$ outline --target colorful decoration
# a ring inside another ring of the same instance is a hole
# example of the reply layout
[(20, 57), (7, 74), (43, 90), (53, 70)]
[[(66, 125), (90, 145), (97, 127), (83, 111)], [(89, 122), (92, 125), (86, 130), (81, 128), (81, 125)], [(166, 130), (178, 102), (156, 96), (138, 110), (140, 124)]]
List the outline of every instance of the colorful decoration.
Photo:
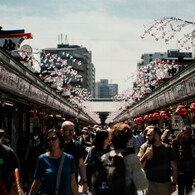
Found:
[(160, 114), (156, 112), (156, 113), (153, 114), (154, 121), (155, 120), (161, 119), (160, 118)]
[(192, 113), (195, 113), (195, 103), (191, 103), (190, 108)]
[(186, 115), (187, 114), (187, 110), (186, 106), (182, 105), (179, 105), (176, 110), (176, 112), (180, 115)]
[(149, 121), (150, 121), (154, 120), (153, 115), (154, 114), (149, 114)]
[(31, 117), (35, 117), (37, 114), (37, 108), (35, 107), (33, 107), (29, 109), (29, 116)]
[(167, 119), (168, 117), (168, 115), (166, 111), (161, 111), (160, 113), (160, 117), (163, 119)]
[(145, 115), (144, 118), (145, 121), (149, 121), (149, 116), (147, 115)]
[(195, 23), (190, 21), (183, 20), (179, 18), (173, 17), (165, 17), (159, 20), (155, 20), (154, 22), (144, 26), (144, 33), (141, 37), (141, 38), (145, 38), (145, 34), (146, 36), (147, 34), (153, 37), (157, 41), (161, 39), (162, 40), (164, 40), (166, 44), (167, 44), (175, 38), (176, 34), (180, 33), (185, 28), (190, 26), (192, 27), (192, 31), (183, 35), (183, 37), (177, 40), (178, 46), (180, 46), (182, 50), (183, 49), (189, 50), (195, 46), (195, 42), (194, 35), (193, 27)]
[(46, 110), (42, 109), (38, 111), (38, 116), (43, 119), (45, 116), (45, 111)]

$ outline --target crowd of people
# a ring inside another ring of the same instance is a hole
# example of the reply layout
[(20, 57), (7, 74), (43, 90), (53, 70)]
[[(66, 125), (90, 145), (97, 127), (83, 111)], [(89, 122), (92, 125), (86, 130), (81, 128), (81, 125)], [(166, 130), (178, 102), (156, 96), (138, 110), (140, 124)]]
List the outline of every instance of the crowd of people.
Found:
[[(54, 128), (48, 130), (43, 137), (39, 128), (34, 128), (32, 136), (27, 138), (24, 134), (20, 134), (20, 141), (17, 146), (17, 151), (13, 151), (9, 142), (5, 138), (4, 131), (0, 129), (0, 194), (4, 195), (13, 194), (22, 194), (26, 193), (30, 195), (42, 194), (49, 195), (79, 195), (79, 193), (93, 195), (136, 195), (139, 190), (146, 195), (170, 195), (178, 188), (178, 195), (183, 195), (192, 194), (195, 176), (195, 140), (192, 134), (193, 128), (186, 126), (176, 134), (170, 129), (162, 130), (158, 127), (152, 125), (148, 126), (143, 129), (138, 129), (136, 126), (132, 127), (127, 123), (122, 123), (112, 124), (108, 127), (97, 125), (84, 127), (79, 131), (75, 131), (75, 126), (73, 122), (69, 121), (64, 121), (58, 130)], [(19, 177), (17, 171), (19, 168)]]

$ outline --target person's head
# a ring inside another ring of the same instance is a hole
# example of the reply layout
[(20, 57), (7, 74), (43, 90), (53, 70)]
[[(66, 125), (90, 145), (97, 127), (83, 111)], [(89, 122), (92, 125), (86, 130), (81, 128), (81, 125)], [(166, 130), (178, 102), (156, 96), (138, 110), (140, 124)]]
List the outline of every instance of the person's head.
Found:
[(185, 140), (187, 140), (191, 138), (192, 130), (190, 126), (186, 126), (183, 128), (183, 132), (182, 130), (183, 134), (182, 132), (183, 138)]
[(41, 136), (41, 131), (39, 127), (34, 127), (33, 130), (33, 135), (32, 133), (33, 138), (32, 136), (33, 140), (38, 140)]
[(61, 126), (61, 132), (65, 140), (66, 141), (70, 142), (73, 138), (74, 136), (74, 132), (75, 134), (74, 129), (74, 123), (73, 123), (70, 121), (64, 121)]
[(119, 124), (116, 124), (112, 127), (111, 132), (111, 142), (114, 148), (117, 149), (125, 149), (127, 146), (129, 141), (132, 136), (132, 130), (130, 126), (126, 124), (122, 123), (117, 123)]
[(171, 133), (170, 129), (166, 129), (163, 133), (162, 135), (162, 139), (168, 138), (169, 137)]
[(150, 125), (146, 127), (143, 131), (144, 136), (146, 137), (147, 133), (147, 132), (149, 129), (153, 129), (154, 126), (152, 125)]
[(48, 149), (50, 151), (56, 148), (58, 148), (63, 149), (64, 147), (64, 140), (60, 132), (61, 131), (59, 131), (55, 129), (51, 129), (47, 132), (45, 142), (46, 140), (46, 146)]
[(151, 127), (147, 130), (146, 138), (149, 144), (154, 144), (156, 142), (160, 142), (161, 140), (161, 132), (160, 128), (159, 128), (155, 126)]
[(115, 125), (114, 121), (110, 121), (108, 125), (109, 125), (110, 129), (111, 128)]
[(102, 130), (97, 130), (96, 133), (94, 144), (96, 149), (99, 150), (103, 150), (104, 145), (107, 145), (108, 147), (109, 143), (109, 132), (106, 130), (100, 129)]

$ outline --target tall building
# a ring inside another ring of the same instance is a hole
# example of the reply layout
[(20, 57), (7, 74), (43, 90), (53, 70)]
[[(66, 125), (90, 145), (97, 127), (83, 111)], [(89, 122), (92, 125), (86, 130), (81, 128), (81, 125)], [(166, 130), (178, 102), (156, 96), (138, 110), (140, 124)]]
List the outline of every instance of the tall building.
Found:
[[(88, 51), (87, 48), (76, 45), (71, 45), (62, 43), (57, 45), (57, 48), (47, 48), (42, 50), (42, 57), (41, 55), (42, 63), (41, 72), (45, 74), (46, 75), (51, 73), (55, 70), (53, 69), (61, 70), (60, 72), (64, 75), (66, 79), (63, 79), (60, 81), (59, 75), (54, 74), (53, 76), (56, 76), (59, 82), (63, 82), (62, 86), (66, 87), (70, 86), (74, 87), (79, 86), (88, 90), (88, 91), (94, 98), (95, 92), (95, 70), (94, 66), (92, 62), (92, 55), (91, 51)], [(70, 76), (75, 74), (76, 76), (76, 74), (81, 75), (78, 77), (72, 77)], [(66, 69), (62, 70), (65, 66), (70, 66), (68, 71), (66, 67)], [(47, 60), (44, 56), (52, 56), (52, 59), (51, 57)], [(54, 64), (51, 66), (52, 62)], [(55, 88), (55, 84), (53, 87)]]
[(118, 94), (118, 84), (109, 84), (110, 98), (111, 98)]
[(180, 50), (167, 50), (167, 52), (163, 53), (158, 52), (146, 54), (142, 54), (141, 59), (141, 60), (137, 65), (138, 67), (147, 65), (148, 64), (152, 61), (158, 60), (162, 61), (173, 60), (182, 64), (193, 61), (192, 52), (180, 52)]
[(96, 82), (95, 85), (95, 98), (111, 98), (118, 94), (118, 84), (109, 84), (108, 80), (106, 79), (101, 79), (100, 82)]

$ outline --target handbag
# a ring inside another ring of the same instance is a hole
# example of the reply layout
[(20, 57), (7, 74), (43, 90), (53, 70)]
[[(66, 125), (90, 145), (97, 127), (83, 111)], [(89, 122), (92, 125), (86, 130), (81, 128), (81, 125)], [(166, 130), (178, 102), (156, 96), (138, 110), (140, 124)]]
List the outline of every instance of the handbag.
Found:
[(64, 151), (62, 154), (62, 158), (61, 159), (60, 164), (57, 175), (56, 187), (55, 191), (55, 195), (58, 195), (60, 181), (62, 168), (63, 166), (65, 155)]

